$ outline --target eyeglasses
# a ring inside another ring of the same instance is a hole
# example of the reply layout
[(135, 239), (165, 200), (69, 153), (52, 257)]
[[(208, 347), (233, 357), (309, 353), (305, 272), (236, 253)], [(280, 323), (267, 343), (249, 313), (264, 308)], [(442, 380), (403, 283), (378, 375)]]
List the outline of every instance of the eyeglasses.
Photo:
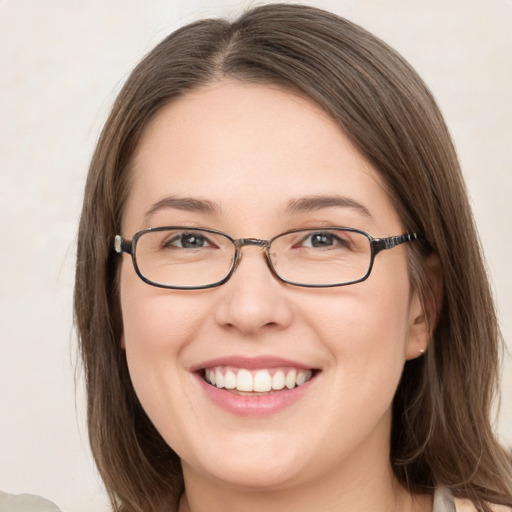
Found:
[(130, 241), (116, 234), (114, 248), (117, 253), (125, 252), (131, 254), (135, 271), (144, 282), (157, 287), (173, 289), (203, 289), (219, 286), (228, 281), (242, 258), (242, 248), (246, 246), (257, 246), (263, 248), (268, 266), (272, 273), (283, 282), (296, 286), (307, 287), (333, 287), (353, 284), (366, 280), (371, 272), (375, 256), (380, 252), (421, 238), (417, 233), (407, 234), (385, 238), (375, 238), (366, 232), (357, 229), (340, 227), (324, 227), (292, 230), (278, 235), (269, 240), (250, 238), (234, 239), (222, 232), (204, 228), (199, 229), (180, 226), (152, 228), (137, 232)]

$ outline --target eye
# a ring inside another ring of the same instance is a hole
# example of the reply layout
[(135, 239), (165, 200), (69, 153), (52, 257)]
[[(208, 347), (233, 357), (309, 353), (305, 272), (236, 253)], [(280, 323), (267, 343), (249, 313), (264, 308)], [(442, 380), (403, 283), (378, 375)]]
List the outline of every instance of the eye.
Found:
[(303, 247), (320, 248), (329, 248), (335, 246), (348, 246), (349, 242), (333, 233), (329, 232), (314, 232), (309, 234), (303, 238), (299, 245)]
[(200, 233), (188, 232), (183, 232), (175, 235), (171, 238), (167, 240), (162, 244), (164, 248), (192, 249), (195, 249), (207, 247), (213, 247), (213, 245), (206, 236)]

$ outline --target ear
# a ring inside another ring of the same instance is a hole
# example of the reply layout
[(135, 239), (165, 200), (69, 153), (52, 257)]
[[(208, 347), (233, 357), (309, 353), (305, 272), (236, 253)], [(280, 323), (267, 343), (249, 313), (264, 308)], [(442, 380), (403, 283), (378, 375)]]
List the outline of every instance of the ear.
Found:
[(442, 305), (443, 293), (443, 279), (441, 265), (437, 254), (431, 253), (423, 263), (422, 271), (424, 274), (424, 286), (422, 290), (416, 288), (412, 290), (411, 294), (409, 316), (409, 328), (408, 339), (406, 349), (406, 360), (414, 359), (422, 355), (427, 349), (437, 322)]

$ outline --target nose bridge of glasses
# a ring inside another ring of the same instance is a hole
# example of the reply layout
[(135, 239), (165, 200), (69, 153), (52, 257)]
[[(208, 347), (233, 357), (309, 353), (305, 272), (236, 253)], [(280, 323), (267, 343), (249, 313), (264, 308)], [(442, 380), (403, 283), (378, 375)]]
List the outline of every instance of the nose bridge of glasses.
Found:
[(241, 238), (233, 241), (236, 249), (236, 253), (235, 257), (234, 266), (237, 267), (242, 257), (242, 253), (241, 249), (246, 246), (254, 246), (262, 248), (264, 250), (267, 262), (269, 265), (269, 253), (270, 241), (261, 239), (253, 238)]
[(269, 244), (270, 246), (270, 241), (254, 238), (241, 238), (243, 239), (238, 239), (234, 241), (235, 245), (238, 249), (240, 249), (245, 246), (256, 246), (264, 248), (268, 248)]

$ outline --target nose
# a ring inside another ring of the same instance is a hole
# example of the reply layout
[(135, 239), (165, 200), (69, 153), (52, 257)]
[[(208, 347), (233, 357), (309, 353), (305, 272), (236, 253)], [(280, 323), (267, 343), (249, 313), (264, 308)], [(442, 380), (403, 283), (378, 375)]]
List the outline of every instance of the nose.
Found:
[(278, 330), (286, 328), (290, 324), (292, 317), (292, 308), (287, 296), (286, 286), (274, 276), (267, 265), (262, 247), (244, 247), (241, 259), (229, 281), (221, 287), (222, 298), (218, 301), (216, 308), (216, 320), (219, 325), (232, 330), (236, 330), (245, 335), (253, 334), (263, 329), (273, 328)]

